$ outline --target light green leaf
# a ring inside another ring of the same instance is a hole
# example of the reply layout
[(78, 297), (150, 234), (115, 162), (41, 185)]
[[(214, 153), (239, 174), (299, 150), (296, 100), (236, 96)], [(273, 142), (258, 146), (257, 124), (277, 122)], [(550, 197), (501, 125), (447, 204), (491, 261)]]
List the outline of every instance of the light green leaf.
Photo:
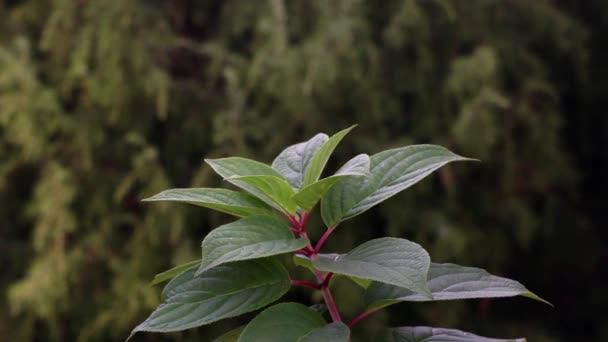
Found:
[(258, 175), (254, 176), (236, 176), (226, 179), (230, 181), (236, 181), (245, 183), (251, 186), (256, 190), (271, 200), (289, 214), (295, 214), (297, 207), (296, 203), (294, 202), (292, 198), (295, 193), (294, 191), (287, 181), (280, 177), (265, 175)]
[(298, 342), (348, 342), (350, 337), (350, 330), (348, 326), (343, 323), (338, 322), (328, 324), (323, 327), (312, 330), (312, 331), (298, 340)]
[(149, 198), (144, 199), (143, 201), (173, 201), (184, 202), (212, 209), (233, 215), (243, 217), (258, 214), (272, 214), (272, 209), (262, 201), (251, 195), (231, 190), (214, 188), (187, 188), (183, 189), (174, 189), (166, 190)]
[(297, 193), (293, 197), (294, 202), (298, 204), (303, 210), (310, 211), (322, 197), (330, 187), (340, 180), (345, 177), (364, 177), (369, 176), (369, 156), (365, 154), (360, 154), (349, 161), (332, 176), (325, 178), (303, 188)]
[(250, 176), (260, 176), (258, 175), (273, 176), (282, 178), (281, 174), (276, 170), (270, 166), (260, 162), (245, 158), (239, 157), (227, 157), (229, 158), (211, 159), (205, 159), (206, 163), (211, 166), (214, 171), (228, 181), (238, 187), (252, 194), (271, 206), (279, 210), (281, 209), (273, 200), (258, 190), (253, 186), (237, 179), (230, 179), (235, 177)]
[(245, 327), (245, 325), (238, 327), (222, 335), (213, 341), (214, 342), (238, 342), (241, 334)]
[(175, 267), (163, 272), (156, 275), (155, 276), (151, 283), (152, 286), (169, 280), (188, 269), (199, 265), (201, 260), (195, 260)]
[(290, 278), (284, 267), (277, 261), (273, 259), (257, 259), (232, 263), (218, 266), (207, 271), (198, 276), (193, 275), (196, 271), (192, 268), (180, 274), (167, 284), (162, 293), (162, 304), (142, 323), (135, 328), (129, 337), (140, 331), (164, 332), (179, 331), (204, 325), (226, 318), (232, 317), (256, 310), (282, 297), (290, 287)]
[[(307, 269), (313, 274), (315, 274), (315, 269), (309, 257), (302, 255), (298, 254), (294, 254), (293, 257), (293, 261), (295, 265), (306, 268)], [(325, 254), (328, 255), (329, 257), (329, 254)]]
[(342, 221), (360, 214), (377, 204), (393, 196), (419, 181), (437, 169), (450, 162), (470, 159), (459, 156), (440, 146), (430, 145), (414, 145), (381, 152), (370, 157), (370, 176), (364, 179), (346, 179), (330, 188), (323, 198), (321, 206), (322, 217), (327, 226), (333, 226)]
[(510, 297), (520, 295), (541, 301), (550, 304), (527, 289), (519, 282), (505, 278), (494, 276), (482, 269), (451, 264), (445, 264), (431, 263), (427, 280), (433, 298), (422, 296), (405, 288), (377, 282), (373, 282), (368, 288), (365, 295), (365, 299), (369, 309), (379, 308), (403, 301), (412, 301), (417, 302), (479, 298)]
[(300, 143), (290, 146), (280, 153), (275, 159), (272, 164), (272, 167), (276, 169), (290, 184), (296, 190), (301, 187), (303, 180), (305, 171), (313, 156), (319, 149), (329, 138), (326, 134), (320, 133), (309, 140), (305, 142)]
[(335, 134), (321, 146), (311, 159), (305, 171), (302, 186), (304, 187), (314, 183), (318, 180), (329, 158), (339, 143), (356, 125), (354, 125)]
[(427, 274), (430, 264), (430, 258), (428, 254), (420, 245), (404, 239), (392, 238), (380, 238), (366, 242), (344, 255), (330, 256), (319, 254), (317, 259), (312, 260), (314, 266), (322, 271), (373, 280), (407, 288), (422, 295), (430, 297), (431, 295), (426, 283)]
[(197, 274), (222, 264), (235, 261), (261, 258), (295, 251), (305, 247), (310, 242), (306, 239), (296, 239), (286, 223), (270, 216), (251, 216), (222, 226), (209, 233), (202, 242), (202, 262)]
[(268, 342), (295, 342), (299, 340), (315, 329), (320, 328), (327, 324), (320, 314), (301, 304), (297, 303), (282, 303), (273, 306), (265, 310), (255, 317), (246, 327), (241, 335), (239, 342), (257, 342), (261, 341)]
[(388, 342), (524, 342), (527, 340), (523, 338), (511, 339), (496, 339), (483, 337), (458, 330), (450, 329), (436, 328), (420, 326), (421, 327), (404, 327), (388, 329), (385, 334), (380, 340)]

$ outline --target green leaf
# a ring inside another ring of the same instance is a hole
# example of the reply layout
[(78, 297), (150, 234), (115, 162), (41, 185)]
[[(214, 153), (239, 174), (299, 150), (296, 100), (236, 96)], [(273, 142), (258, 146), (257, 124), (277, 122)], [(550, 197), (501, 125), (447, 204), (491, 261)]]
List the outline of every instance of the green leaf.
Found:
[(407, 301), (419, 302), (463, 299), (482, 298), (508, 297), (520, 295), (541, 301), (550, 305), (551, 304), (529, 291), (520, 282), (495, 276), (482, 269), (451, 264), (445, 264), (431, 263), (427, 280), (433, 298), (422, 296), (405, 288), (377, 282), (373, 282), (368, 288), (365, 295), (365, 299), (369, 309), (381, 308), (398, 302)]
[(175, 267), (163, 272), (156, 275), (155, 276), (150, 285), (156, 285), (163, 282), (167, 281), (173, 278), (177, 275), (192, 267), (196, 266), (200, 264), (201, 260), (195, 260)]
[(238, 187), (252, 194), (266, 203), (275, 208), (280, 210), (280, 207), (270, 198), (258, 190), (253, 186), (237, 179), (230, 179), (232, 178), (246, 176), (261, 176), (259, 175), (272, 176), (282, 178), (281, 174), (276, 170), (270, 166), (260, 162), (245, 158), (237, 157), (227, 157), (229, 158), (211, 159), (205, 159), (206, 163), (211, 166), (214, 171), (228, 181)]
[(323, 198), (321, 206), (322, 217), (327, 226), (333, 226), (342, 221), (360, 214), (377, 204), (391, 197), (416, 183), (437, 169), (450, 162), (470, 159), (459, 156), (440, 146), (430, 145), (414, 145), (381, 152), (370, 157), (370, 176), (364, 179), (346, 179), (330, 188)]
[(349, 161), (333, 175), (305, 187), (295, 194), (292, 198), (301, 208), (307, 211), (310, 211), (328, 190), (338, 181), (345, 177), (363, 177), (369, 176), (369, 166), (370, 160), (368, 155), (364, 154), (360, 154)]
[(430, 298), (431, 294), (426, 283), (427, 274), (430, 264), (430, 258), (428, 254), (420, 245), (404, 239), (392, 238), (380, 238), (366, 242), (344, 255), (330, 256), (319, 254), (317, 259), (312, 260), (314, 266), (319, 270), (339, 274), (373, 280), (403, 287)]
[(329, 158), (339, 143), (356, 125), (354, 125), (335, 134), (321, 146), (311, 159), (305, 171), (302, 186), (307, 186), (316, 182), (319, 178)]
[(280, 153), (275, 159), (272, 164), (272, 167), (276, 169), (290, 184), (296, 190), (300, 188), (304, 178), (304, 174), (312, 158), (319, 149), (329, 138), (326, 134), (320, 133), (309, 140), (305, 142), (300, 143), (290, 146)]
[(388, 342), (525, 342), (525, 338), (511, 339), (496, 339), (483, 337), (458, 330), (450, 329), (436, 328), (420, 326), (421, 327), (404, 327), (388, 329), (380, 340)]
[(212, 209), (233, 215), (243, 217), (258, 214), (271, 214), (273, 210), (263, 202), (253, 196), (243, 193), (226, 189), (208, 188), (188, 188), (186, 189), (174, 189), (166, 190), (149, 198), (144, 199), (143, 201), (173, 201), (184, 202)]
[(268, 342), (295, 342), (299, 340), (315, 329), (320, 328), (327, 324), (320, 314), (301, 304), (297, 303), (282, 303), (273, 306), (263, 311), (248, 324), (240, 337), (239, 342), (257, 342), (261, 341)]
[(328, 324), (323, 327), (313, 330), (309, 333), (298, 340), (298, 342), (348, 342), (350, 337), (350, 330), (348, 326), (343, 323), (338, 322)]
[(310, 242), (306, 239), (296, 239), (286, 223), (270, 216), (251, 216), (222, 226), (209, 233), (202, 242), (202, 262), (197, 274), (222, 264), (235, 261), (261, 258), (295, 251), (305, 247)]
[(290, 287), (290, 279), (286, 270), (279, 262), (273, 259), (258, 259), (222, 265), (211, 269), (198, 276), (193, 275), (196, 271), (192, 268), (180, 274), (167, 284), (162, 293), (162, 304), (142, 323), (135, 328), (129, 337), (140, 331), (165, 332), (179, 331), (204, 325), (226, 318), (232, 317), (256, 310), (282, 297)]
[[(316, 271), (309, 257), (303, 255), (297, 254), (293, 254), (293, 261), (295, 265), (306, 268), (314, 275)], [(364, 289), (366, 289), (373, 282), (370, 280), (357, 277), (353, 276), (346, 276), (351, 280)], [(323, 257), (328, 258), (334, 258), (340, 255), (339, 254), (335, 254), (322, 254)]]
[(245, 327), (245, 325), (238, 327), (222, 335), (213, 341), (214, 342), (238, 342), (241, 334)]
[(265, 175), (258, 175), (254, 176), (234, 176), (226, 180), (243, 182), (251, 186), (260, 193), (270, 199), (285, 211), (290, 214), (295, 214), (297, 207), (296, 203), (294, 202), (292, 198), (295, 193), (294, 191), (287, 181), (280, 177)]

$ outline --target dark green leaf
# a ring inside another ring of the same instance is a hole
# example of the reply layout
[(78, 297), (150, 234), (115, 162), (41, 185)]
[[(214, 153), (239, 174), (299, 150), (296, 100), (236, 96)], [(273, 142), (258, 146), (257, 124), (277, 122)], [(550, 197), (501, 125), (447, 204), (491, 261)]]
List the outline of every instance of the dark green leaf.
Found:
[[(298, 266), (303, 267), (307, 269), (315, 276), (315, 269), (309, 257), (297, 254), (294, 254), (293, 257), (294, 264)], [(372, 282), (370, 279), (365, 279), (353, 276), (346, 276), (365, 290)], [(340, 255), (338, 254), (322, 254), (323, 257), (328, 258), (334, 258)]]
[(180, 265), (156, 275), (155, 276), (150, 285), (156, 285), (163, 282), (167, 281), (171, 279), (177, 275), (192, 267), (194, 267), (200, 264), (200, 260), (197, 260)]
[(432, 263), (428, 273), (428, 285), (433, 298), (422, 296), (407, 289), (400, 287), (377, 282), (373, 282), (366, 291), (365, 298), (369, 309), (384, 307), (402, 301), (412, 301), (416, 302), (480, 298), (507, 297), (520, 295), (548, 303), (528, 290), (519, 282), (505, 278), (494, 276), (482, 269), (470, 267), (465, 267), (453, 264), (444, 264)]
[(338, 322), (328, 324), (323, 327), (313, 330), (309, 333), (298, 340), (298, 342), (348, 342), (350, 337), (350, 329), (344, 323)]
[(279, 262), (273, 259), (257, 259), (221, 265), (196, 276), (193, 268), (180, 274), (167, 284), (162, 293), (162, 304), (142, 323), (135, 328), (129, 338), (139, 331), (168, 332), (188, 329), (211, 323), (222, 319), (236, 316), (256, 310), (282, 297), (290, 287), (290, 280), (286, 270)]
[(197, 274), (224, 263), (271, 256), (299, 250), (307, 245), (309, 241), (305, 239), (296, 239), (286, 223), (270, 216), (251, 216), (222, 226), (214, 230), (206, 236), (202, 243), (202, 262)]
[(392, 328), (387, 331), (381, 340), (388, 342), (525, 342), (526, 340), (522, 338), (514, 339), (500, 339), (486, 338), (458, 330), (427, 327), (401, 327), (399, 328)]
[(241, 334), (245, 327), (244, 325), (239, 327), (238, 327), (222, 335), (213, 341), (214, 342), (238, 342)]
[(316, 260), (313, 259), (313, 264), (318, 270), (378, 281), (407, 288), (424, 296), (431, 296), (426, 281), (430, 260), (428, 253), (419, 245), (408, 240), (395, 238), (381, 238), (368, 241), (357, 247), (347, 254), (334, 256), (328, 256), (320, 254)]
[(320, 328), (327, 324), (320, 314), (301, 304), (297, 303), (282, 303), (273, 306), (263, 311), (248, 324), (240, 337), (239, 342), (295, 342), (299, 340), (315, 329)]
[(318, 180), (329, 158), (339, 143), (356, 125), (354, 125), (335, 134), (321, 146), (311, 159), (305, 171), (302, 186), (304, 187), (314, 183)]
[(245, 183), (251, 186), (260, 193), (272, 200), (277, 205), (289, 214), (295, 214), (297, 206), (296, 205), (292, 198), (296, 193), (285, 179), (274, 176), (264, 175), (257, 175), (255, 176), (236, 176), (226, 179), (230, 181), (236, 181)]
[(356, 216), (414, 184), (421, 180), (435, 170), (452, 161), (469, 160), (469, 159), (459, 156), (442, 147), (433, 145), (414, 145), (401, 148), (384, 151), (371, 156), (370, 176), (364, 179), (347, 179), (333, 186), (324, 196), (321, 207), (323, 219), (327, 226), (333, 226), (346, 219)]
[(347, 177), (362, 177), (369, 176), (369, 156), (365, 154), (360, 154), (349, 161), (333, 175), (324, 179), (318, 181), (301, 189), (298, 193), (293, 196), (293, 199), (303, 210), (310, 211), (322, 197), (328, 189), (341, 179)]
[(257, 197), (276, 209), (280, 209), (280, 207), (270, 198), (250, 184), (236, 179), (230, 179), (235, 177), (250, 176), (261, 176), (259, 175), (272, 176), (282, 178), (281, 174), (276, 170), (270, 166), (260, 162), (240, 157), (227, 157), (229, 158), (211, 159), (205, 159), (206, 163), (211, 166), (214, 171), (228, 181), (236, 186), (241, 188)]
[(174, 189), (166, 190), (142, 201), (173, 201), (184, 202), (216, 210), (233, 215), (243, 217), (258, 214), (271, 214), (272, 210), (268, 205), (253, 196), (239, 192), (225, 189), (209, 188), (188, 188), (186, 189)]
[(326, 134), (320, 133), (309, 140), (305, 142), (300, 143), (290, 146), (280, 153), (275, 159), (272, 164), (272, 167), (276, 169), (290, 184), (296, 190), (301, 187), (303, 180), (305, 171), (312, 158), (319, 149), (329, 138)]

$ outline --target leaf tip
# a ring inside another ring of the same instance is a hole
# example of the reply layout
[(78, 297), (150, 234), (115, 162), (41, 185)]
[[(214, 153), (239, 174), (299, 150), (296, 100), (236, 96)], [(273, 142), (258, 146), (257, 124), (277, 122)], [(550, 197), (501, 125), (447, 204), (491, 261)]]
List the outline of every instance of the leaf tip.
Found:
[(553, 308), (555, 308), (555, 305), (532, 292), (528, 291), (528, 292), (522, 294), (522, 296), (539, 301), (552, 307)]

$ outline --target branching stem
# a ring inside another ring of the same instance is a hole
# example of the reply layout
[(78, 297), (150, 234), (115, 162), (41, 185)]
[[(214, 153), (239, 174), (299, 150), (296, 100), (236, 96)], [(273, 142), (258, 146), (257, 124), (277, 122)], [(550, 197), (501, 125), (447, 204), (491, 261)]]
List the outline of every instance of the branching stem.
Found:
[(355, 326), (362, 320), (373, 313), (379, 310), (380, 309), (372, 309), (363, 312), (350, 321), (348, 325), (351, 329)]

